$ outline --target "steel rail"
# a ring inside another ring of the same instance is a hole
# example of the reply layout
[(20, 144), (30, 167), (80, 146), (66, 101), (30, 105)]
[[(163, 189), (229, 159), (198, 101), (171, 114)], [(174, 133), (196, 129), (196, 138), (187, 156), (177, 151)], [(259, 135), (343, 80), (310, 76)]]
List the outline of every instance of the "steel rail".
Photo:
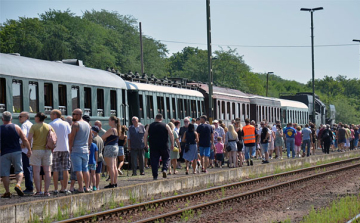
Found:
[(360, 163), (332, 170), (301, 178), (273, 185), (248, 192), (237, 195), (230, 196), (216, 200), (188, 207), (175, 211), (144, 219), (135, 222), (137, 223), (158, 222), (161, 220), (165, 220), (165, 222), (171, 221), (175, 221), (179, 216), (181, 216), (188, 211), (194, 213), (198, 210), (204, 210), (209, 209), (216, 206), (225, 204), (230, 203), (236, 201), (248, 200), (252, 198), (267, 194), (279, 189), (302, 183), (316, 178), (342, 171), (346, 170), (360, 166)]
[(86, 215), (68, 219), (57, 222), (59, 223), (82, 222), (92, 222), (96, 217), (97, 221), (101, 220), (105, 220), (110, 217), (119, 217), (129, 215), (136, 213), (140, 211), (145, 211), (149, 208), (155, 208), (167, 205), (168, 204), (172, 204), (179, 201), (185, 201), (190, 198), (198, 198), (203, 196), (221, 191), (222, 189), (233, 188), (237, 188), (242, 186), (251, 185), (261, 182), (272, 180), (279, 177), (283, 177), (323, 168), (329, 167), (341, 164), (343, 164), (355, 161), (360, 160), (360, 157), (358, 157), (349, 159), (320, 165), (282, 173), (271, 175), (253, 179), (228, 184), (200, 190), (193, 192), (183, 194), (141, 203), (112, 209), (104, 211), (93, 213)]

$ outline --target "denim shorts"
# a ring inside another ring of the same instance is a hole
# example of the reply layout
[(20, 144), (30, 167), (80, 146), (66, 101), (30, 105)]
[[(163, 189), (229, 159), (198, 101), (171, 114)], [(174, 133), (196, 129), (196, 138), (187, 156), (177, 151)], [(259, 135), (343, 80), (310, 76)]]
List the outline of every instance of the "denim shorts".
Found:
[(118, 155), (119, 156), (124, 156), (124, 147), (123, 146), (119, 146)]
[(215, 154), (213, 150), (211, 151), (210, 152), (210, 160), (214, 160), (215, 158)]
[(89, 171), (94, 170), (96, 170), (96, 164), (88, 164), (88, 169)]
[(261, 146), (261, 148), (265, 154), (266, 153), (268, 152), (268, 145), (270, 144), (266, 143), (264, 144), (260, 144)]
[(200, 156), (203, 156), (210, 157), (210, 147), (199, 147), (200, 152)]
[(19, 151), (17, 152), (9, 153), (5, 154), (0, 157), (1, 163), (1, 177), (6, 177), (10, 176), (10, 173), (11, 163), (14, 167), (15, 174), (23, 173), (22, 156), (21, 151)]
[(71, 158), (73, 170), (73, 172), (77, 172), (79, 171), (86, 172), (88, 171), (88, 167), (89, 155), (88, 153), (77, 153), (73, 152), (72, 154), (71, 152)]
[(346, 139), (338, 139), (338, 144), (345, 143), (346, 143)]

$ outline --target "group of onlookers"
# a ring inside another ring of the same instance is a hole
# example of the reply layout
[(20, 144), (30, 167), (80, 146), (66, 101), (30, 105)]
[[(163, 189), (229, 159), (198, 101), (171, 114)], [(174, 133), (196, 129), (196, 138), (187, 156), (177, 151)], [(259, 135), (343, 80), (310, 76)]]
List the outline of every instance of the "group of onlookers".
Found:
[[(332, 127), (328, 125), (321, 125), (317, 131), (312, 123), (303, 127), (293, 123), (289, 123), (283, 129), (279, 120), (271, 127), (265, 120), (261, 122), (259, 127), (253, 120), (245, 119), (245, 126), (242, 126), (240, 119), (235, 119), (227, 126), (220, 120), (214, 120), (211, 126), (205, 115), (198, 118), (185, 117), (181, 127), (181, 121), (172, 119), (170, 123), (163, 123), (163, 114), (157, 114), (154, 123), (144, 126), (136, 116), (131, 119), (132, 125), (128, 128), (120, 123), (120, 119), (114, 116), (110, 117), (108, 121), (109, 129), (103, 129), (101, 121), (96, 121), (91, 126), (90, 117), (83, 114), (81, 109), (75, 109), (70, 117), (63, 117), (60, 111), (55, 109), (50, 112), (51, 123), (45, 123), (46, 115), (38, 112), (35, 116), (35, 124), (29, 122), (29, 112), (21, 112), (18, 117), (22, 128), (12, 123), (12, 113), (5, 111), (2, 115), (3, 124), (0, 128), (0, 137), (1, 155), (0, 172), (6, 192), (2, 197), (7, 198), (12, 197), (9, 190), (10, 178), (10, 167), (13, 166), (16, 179), (15, 191), (21, 196), (25, 194), (33, 194), (37, 196), (50, 196), (49, 189), (52, 171), (55, 195), (59, 193), (70, 194), (74, 192), (81, 193), (99, 190), (101, 174), (108, 173), (109, 184), (103, 188), (116, 188), (118, 176), (123, 174), (122, 169), (127, 155), (127, 162), (131, 162), (132, 176), (136, 176), (138, 168), (141, 175), (145, 175), (145, 169), (151, 166), (153, 179), (157, 180), (159, 164), (164, 179), (169, 174), (178, 174), (177, 169), (182, 169), (181, 165), (185, 162), (185, 174), (189, 174), (191, 167), (193, 175), (201, 171), (205, 173), (209, 167), (222, 167), (227, 159), (227, 165), (231, 168), (241, 167), (245, 161), (248, 166), (253, 165), (253, 158), (261, 158), (263, 164), (269, 163), (269, 159), (282, 159), (283, 148), (286, 148), (288, 158), (302, 157), (306, 155), (315, 154), (316, 147), (322, 148), (324, 153), (329, 153), (330, 147), (337, 148), (341, 151), (357, 148), (359, 139), (359, 127), (354, 125), (348, 126), (341, 123)], [(25, 177), (25, 191), (20, 187), (23, 176)], [(78, 182), (78, 190), (74, 190), (76, 181)], [(68, 190), (69, 172), (70, 172), (70, 187)]]

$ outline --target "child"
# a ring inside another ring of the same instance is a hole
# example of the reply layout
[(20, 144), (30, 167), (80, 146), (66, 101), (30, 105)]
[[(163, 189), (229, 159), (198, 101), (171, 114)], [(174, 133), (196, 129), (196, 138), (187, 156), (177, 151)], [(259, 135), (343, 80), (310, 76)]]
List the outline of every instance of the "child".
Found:
[[(297, 132), (295, 136), (295, 149), (296, 155), (297, 157), (301, 157), (300, 150), (301, 152), (302, 136), (301, 127), (299, 126), (296, 127)], [(304, 153), (303, 156), (305, 155)]]
[(98, 154), (98, 148), (96, 144), (95, 143), (91, 143), (90, 149), (89, 160), (88, 167), (90, 174), (90, 185), (92, 182), (93, 187), (93, 191), (95, 191), (97, 190), (96, 185), (96, 177), (95, 173), (97, 164)]
[(216, 161), (219, 167), (222, 168), (222, 163), (224, 159), (224, 144), (222, 142), (222, 137), (217, 137), (217, 143), (215, 144), (216, 156)]

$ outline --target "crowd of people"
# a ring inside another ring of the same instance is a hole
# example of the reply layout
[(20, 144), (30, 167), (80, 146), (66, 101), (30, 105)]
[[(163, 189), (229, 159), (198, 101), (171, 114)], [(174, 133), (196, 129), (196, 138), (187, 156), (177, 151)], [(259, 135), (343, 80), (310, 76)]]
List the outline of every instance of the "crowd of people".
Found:
[[(327, 154), (332, 150), (341, 152), (358, 148), (359, 136), (359, 126), (342, 124), (332, 125), (320, 125), (317, 130), (313, 123), (302, 126), (290, 122), (283, 129), (279, 120), (271, 127), (265, 119), (258, 125), (253, 121), (246, 119), (243, 127), (239, 118), (232, 121), (227, 127), (221, 120), (214, 120), (211, 126), (205, 115), (198, 118), (185, 117), (182, 126), (180, 120), (172, 119), (170, 123), (164, 123), (162, 114), (157, 114), (153, 123), (144, 126), (137, 117), (131, 117), (132, 126), (121, 125), (119, 117), (111, 116), (108, 121), (109, 129), (103, 129), (101, 121), (95, 121), (92, 126), (89, 116), (83, 114), (81, 109), (75, 109), (70, 117), (63, 117), (60, 110), (55, 109), (50, 112), (51, 123), (44, 123), (47, 117), (42, 113), (36, 113), (34, 125), (29, 120), (29, 113), (24, 111), (18, 116), (21, 127), (12, 123), (12, 114), (7, 111), (3, 112), (2, 117), (3, 124), (0, 128), (0, 147), (1, 155), (0, 171), (4, 187), (6, 191), (1, 198), (10, 198), (10, 169), (13, 168), (16, 180), (15, 190), (20, 197), (26, 194), (37, 196), (50, 196), (49, 187), (52, 179), (54, 186), (53, 194), (63, 193), (67, 195), (74, 193), (86, 193), (100, 189), (100, 180), (107, 172), (109, 184), (103, 188), (112, 188), (117, 187), (118, 176), (123, 174), (122, 169), (126, 160), (131, 163), (132, 176), (136, 176), (138, 171), (140, 175), (145, 175), (145, 169), (151, 168), (153, 179), (157, 180), (160, 166), (163, 179), (172, 174), (179, 174), (178, 170), (185, 164), (185, 174), (207, 173), (209, 168), (221, 168), (227, 165), (230, 168), (242, 167), (245, 162), (247, 166), (253, 166), (253, 159), (261, 159), (263, 164), (267, 164), (272, 159), (283, 159), (283, 149), (289, 158), (309, 156), (315, 154), (316, 149), (320, 149)], [(25, 178), (25, 191), (20, 187), (23, 177)], [(77, 180), (78, 190), (74, 189)], [(70, 188), (67, 187), (70, 177)]]

